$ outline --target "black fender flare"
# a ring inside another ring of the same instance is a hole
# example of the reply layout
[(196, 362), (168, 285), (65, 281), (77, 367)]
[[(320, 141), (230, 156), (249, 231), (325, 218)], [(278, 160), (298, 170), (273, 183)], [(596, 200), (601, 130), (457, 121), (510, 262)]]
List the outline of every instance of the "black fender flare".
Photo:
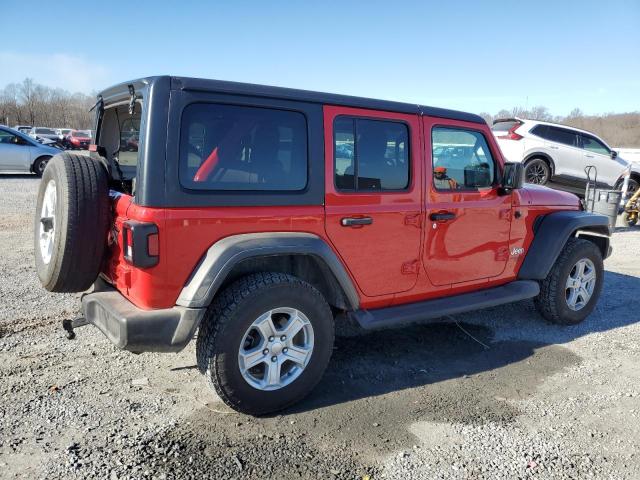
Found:
[(528, 154), (522, 161), (523, 166), (530, 160), (534, 158), (543, 158), (549, 163), (551, 176), (555, 175), (555, 164), (552, 158), (548, 154), (541, 152), (535, 152)]
[(546, 278), (567, 241), (570, 237), (578, 235), (582, 237), (597, 236), (600, 242), (596, 242), (601, 249), (604, 259), (609, 255), (609, 238), (611, 234), (607, 216), (581, 211), (561, 211), (551, 213), (538, 219), (534, 227), (534, 239), (529, 247), (523, 263), (519, 270), (518, 279), (523, 280), (542, 280)]
[(235, 235), (221, 239), (210, 247), (190, 276), (177, 299), (176, 305), (191, 308), (203, 308), (209, 305), (222, 284), (235, 265), (248, 258), (281, 255), (311, 255), (324, 262), (333, 274), (343, 291), (351, 309), (355, 310), (360, 306), (358, 293), (345, 268), (330, 246), (317, 235), (297, 232), (268, 232)]

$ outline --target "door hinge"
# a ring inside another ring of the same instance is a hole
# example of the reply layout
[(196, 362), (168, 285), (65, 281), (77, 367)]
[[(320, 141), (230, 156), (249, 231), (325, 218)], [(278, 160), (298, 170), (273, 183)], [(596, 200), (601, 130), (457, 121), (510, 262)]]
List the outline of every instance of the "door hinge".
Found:
[(414, 260), (412, 261), (403, 263), (402, 267), (401, 268), (401, 273), (404, 274), (416, 274), (418, 273), (419, 265), (419, 260)]
[(421, 227), (421, 222), (422, 214), (418, 213), (419, 214), (406, 215), (404, 221), (405, 225), (411, 225), (415, 226), (419, 228)]

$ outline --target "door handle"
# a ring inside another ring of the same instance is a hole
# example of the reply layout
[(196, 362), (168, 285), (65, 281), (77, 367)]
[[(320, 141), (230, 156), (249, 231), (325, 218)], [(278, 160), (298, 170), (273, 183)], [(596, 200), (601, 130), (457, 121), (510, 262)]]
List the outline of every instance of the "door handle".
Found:
[(550, 146), (551, 149), (559, 149), (559, 147), (555, 146)]
[(449, 221), (455, 219), (456, 216), (455, 213), (449, 212), (441, 212), (439, 213), (431, 213), (429, 217), (431, 221)]
[(369, 225), (373, 223), (373, 219), (370, 217), (343, 217), (340, 222), (342, 226), (356, 226)]
[(594, 156), (592, 155), (588, 155), (587, 153), (586, 157), (589, 158), (594, 158)]

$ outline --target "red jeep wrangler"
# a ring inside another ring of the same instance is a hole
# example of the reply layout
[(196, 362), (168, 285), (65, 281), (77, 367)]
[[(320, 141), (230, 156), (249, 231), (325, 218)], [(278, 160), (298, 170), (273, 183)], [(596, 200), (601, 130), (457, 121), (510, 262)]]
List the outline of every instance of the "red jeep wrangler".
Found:
[(256, 85), (163, 76), (137, 80), (107, 89), (97, 97), (96, 144), (91, 146), (91, 157), (64, 152), (48, 162), (39, 190), (35, 223), (36, 267), (44, 288), (57, 292), (78, 292), (93, 288), (81, 298), (84, 317), (67, 324), (68, 330), (87, 322), (97, 326), (117, 347), (134, 352), (178, 352), (198, 333), (196, 346), (198, 366), (227, 405), (242, 412), (261, 414), (278, 410), (302, 399), (318, 383), (331, 357), (335, 323), (350, 315), (365, 329), (395, 326), (531, 298), (543, 316), (553, 323), (576, 324), (593, 310), (604, 282), (603, 259), (610, 253), (608, 218), (583, 212), (577, 196), (540, 187), (522, 185), (522, 165), (505, 163), (488, 125), (477, 115), (416, 105)]

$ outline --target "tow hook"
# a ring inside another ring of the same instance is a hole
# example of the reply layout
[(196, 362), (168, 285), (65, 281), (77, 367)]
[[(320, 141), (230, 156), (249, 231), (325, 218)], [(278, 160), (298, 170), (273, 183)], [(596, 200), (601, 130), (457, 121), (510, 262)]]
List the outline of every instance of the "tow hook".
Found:
[(66, 335), (69, 340), (73, 340), (76, 336), (74, 329), (87, 325), (89, 323), (87, 319), (82, 317), (80, 317), (72, 320), (66, 319), (62, 321), (62, 328), (66, 331)]

